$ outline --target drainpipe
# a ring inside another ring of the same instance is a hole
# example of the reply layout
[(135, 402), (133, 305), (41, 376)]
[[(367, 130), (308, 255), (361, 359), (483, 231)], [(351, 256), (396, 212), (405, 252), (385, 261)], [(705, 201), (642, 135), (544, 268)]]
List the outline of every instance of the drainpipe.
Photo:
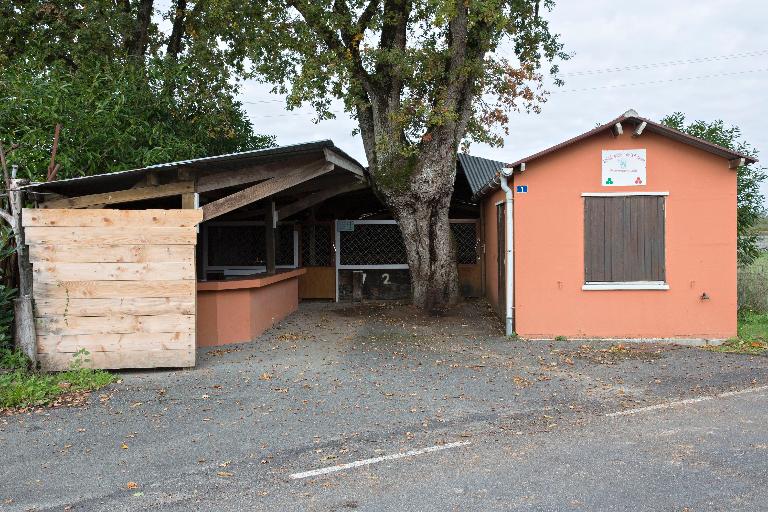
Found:
[(508, 179), (513, 175), (513, 169), (505, 167), (501, 170), (500, 181), (500, 185), (505, 194), (505, 229), (506, 259), (505, 270), (506, 274), (505, 279), (506, 287), (505, 294), (505, 303), (506, 307), (505, 316), (505, 331), (507, 336), (514, 336), (514, 235), (513, 212), (513, 193), (511, 188), (508, 183)]

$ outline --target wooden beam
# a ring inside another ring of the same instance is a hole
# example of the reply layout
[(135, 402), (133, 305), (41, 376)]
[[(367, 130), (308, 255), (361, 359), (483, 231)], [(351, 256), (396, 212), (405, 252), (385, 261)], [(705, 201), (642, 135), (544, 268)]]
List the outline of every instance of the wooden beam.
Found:
[(95, 205), (105, 205), (137, 201), (178, 195), (194, 192), (194, 182), (190, 181), (187, 181), (155, 186), (146, 186), (138, 188), (74, 197), (42, 202), (40, 208), (84, 208)]
[(643, 122), (639, 124), (633, 133), (633, 137), (639, 137), (643, 132), (647, 125), (647, 121), (643, 121)]
[(623, 128), (621, 123), (617, 122), (611, 129), (612, 133), (613, 133), (614, 137), (618, 137), (618, 136), (623, 134)]
[(207, 204), (202, 207), (203, 213), (203, 220), (208, 220), (222, 215), (246, 205), (266, 198), (306, 181), (330, 172), (333, 168), (333, 164), (327, 163), (321, 163), (307, 169), (298, 170), (279, 177), (272, 178)]
[(292, 172), (309, 168), (322, 164), (324, 161), (320, 159), (315, 159), (309, 162), (303, 159), (299, 163), (294, 160), (274, 162), (263, 164), (250, 166), (235, 170), (229, 171), (216, 172), (199, 177), (197, 184), (196, 191), (200, 193), (230, 187), (252, 183), (275, 177), (278, 177)]
[(320, 191), (310, 194), (295, 202), (282, 207), (277, 213), (277, 219), (282, 220), (322, 202), (338, 195), (357, 190), (361, 190), (367, 188), (367, 183), (356, 181), (355, 182), (340, 186)]
[(745, 165), (745, 158), (737, 158), (729, 161), (729, 169), (736, 169), (741, 166)]
[(326, 148), (323, 150), (325, 158), (328, 162), (353, 173), (360, 177), (364, 177), (364, 169), (358, 164), (350, 159), (343, 156), (330, 149)]
[(195, 209), (199, 208), (199, 194), (195, 193), (188, 193), (186, 194), (182, 194), (181, 198), (182, 200), (182, 204), (181, 209)]
[(274, 274), (276, 269), (276, 223), (277, 219), (274, 201), (269, 201), (266, 211), (265, 222), (265, 249), (266, 271), (267, 274)]

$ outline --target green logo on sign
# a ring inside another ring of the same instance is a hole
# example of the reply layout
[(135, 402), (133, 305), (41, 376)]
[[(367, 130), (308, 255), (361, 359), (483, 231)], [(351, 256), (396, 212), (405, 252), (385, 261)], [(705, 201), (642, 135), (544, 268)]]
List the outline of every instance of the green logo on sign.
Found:
[(614, 184), (613, 179), (609, 177), (606, 181), (605, 185), (610, 185)]

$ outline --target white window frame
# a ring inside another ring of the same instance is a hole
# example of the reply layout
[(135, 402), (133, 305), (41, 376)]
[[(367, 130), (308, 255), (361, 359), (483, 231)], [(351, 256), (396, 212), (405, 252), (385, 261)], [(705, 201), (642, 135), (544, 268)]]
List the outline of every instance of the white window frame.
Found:
[[(624, 282), (585, 282), (582, 286), (582, 290), (587, 291), (630, 290), (670, 290), (669, 282), (663, 281), (626, 281)], [(642, 192), (586, 192), (581, 194), (582, 197), (615, 197), (638, 196), (669, 196), (669, 191), (663, 191), (656, 192), (650, 191), (644, 191)], [(664, 231), (665, 235), (664, 246), (664, 261), (666, 269), (667, 253), (667, 246), (666, 235), (668, 231), (666, 225), (667, 221), (666, 216), (666, 201), (665, 199), (664, 218)]]

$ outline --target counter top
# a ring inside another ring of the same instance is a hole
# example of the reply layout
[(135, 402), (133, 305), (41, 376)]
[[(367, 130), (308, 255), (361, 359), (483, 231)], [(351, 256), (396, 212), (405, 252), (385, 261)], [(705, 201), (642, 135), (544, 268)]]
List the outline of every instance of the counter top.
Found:
[(218, 291), (257, 288), (265, 287), (284, 280), (295, 278), (306, 273), (306, 269), (302, 268), (286, 270), (270, 275), (265, 275), (257, 277), (247, 276), (224, 280), (212, 281), (197, 281), (197, 291)]

